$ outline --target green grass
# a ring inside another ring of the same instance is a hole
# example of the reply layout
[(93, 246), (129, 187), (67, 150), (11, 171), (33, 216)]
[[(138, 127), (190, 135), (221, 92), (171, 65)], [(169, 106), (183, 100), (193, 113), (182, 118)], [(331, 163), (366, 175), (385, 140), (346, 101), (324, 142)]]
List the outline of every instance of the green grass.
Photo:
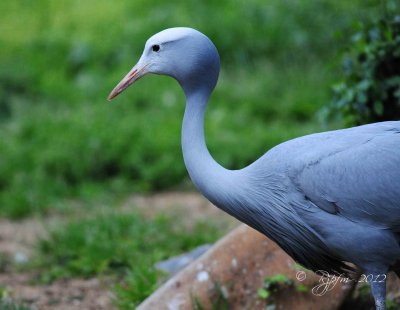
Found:
[(120, 1), (113, 3), (104, 0), (72, 1), (37, 0), (29, 4), (25, 1), (4, 1), (0, 3), (2, 18), (0, 22), (0, 142), (0, 216), (18, 218), (36, 213), (43, 214), (57, 202), (71, 198), (92, 200), (106, 191), (111, 195), (120, 195), (130, 191), (145, 192), (179, 186), (187, 176), (180, 153), (180, 126), (184, 105), (184, 97), (176, 82), (164, 77), (149, 77), (142, 80), (112, 104), (106, 101), (107, 94), (139, 57), (145, 41), (152, 34), (164, 28), (179, 25), (195, 27), (209, 35), (220, 51), (223, 71), (207, 115), (206, 127), (208, 143), (213, 154), (224, 166), (239, 168), (251, 162), (275, 144), (290, 138), (322, 129), (316, 121), (315, 114), (329, 99), (329, 87), (339, 76), (338, 52), (346, 43), (353, 23), (378, 15), (381, 10), (380, 1), (280, 1), (177, 1), (173, 3), (162, 1)]
[(119, 283), (115, 289), (117, 296), (117, 304), (122, 308), (131, 308), (149, 295), (157, 287), (164, 276), (155, 270), (154, 264), (159, 261), (192, 249), (199, 245), (214, 242), (223, 232), (211, 221), (206, 223), (199, 222), (189, 229), (179, 225), (179, 218), (160, 214), (151, 220), (138, 213), (123, 214), (109, 211), (104, 213), (96, 213), (85, 218), (77, 219), (56, 229), (51, 230), (49, 236), (38, 244), (38, 255), (33, 267), (43, 270), (40, 277), (41, 281), (48, 282), (58, 278), (104, 276), (116, 277), (115, 282)]

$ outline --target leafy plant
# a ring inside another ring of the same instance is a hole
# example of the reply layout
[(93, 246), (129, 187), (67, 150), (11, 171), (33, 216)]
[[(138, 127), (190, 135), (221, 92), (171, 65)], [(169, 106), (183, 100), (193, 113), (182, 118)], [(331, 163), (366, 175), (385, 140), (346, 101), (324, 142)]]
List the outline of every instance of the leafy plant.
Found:
[(400, 15), (393, 16), (386, 16), (378, 21), (366, 24), (361, 24), (359, 31), (352, 37), (352, 45), (343, 60), (343, 64), (345, 79), (333, 86), (333, 99), (328, 109), (329, 116), (340, 115), (347, 125), (361, 124), (389, 120), (400, 120)]
[(257, 292), (259, 297), (263, 299), (268, 299), (272, 294), (277, 292), (285, 287), (288, 287), (293, 286), (294, 283), (292, 279), (288, 278), (286, 275), (282, 274), (276, 274), (276, 275), (268, 277), (264, 279), (263, 287), (259, 289), (258, 290)]
[(300, 283), (295, 286), (296, 290), (296, 291), (301, 292), (308, 292), (309, 290), (309, 288), (305, 285), (302, 283)]

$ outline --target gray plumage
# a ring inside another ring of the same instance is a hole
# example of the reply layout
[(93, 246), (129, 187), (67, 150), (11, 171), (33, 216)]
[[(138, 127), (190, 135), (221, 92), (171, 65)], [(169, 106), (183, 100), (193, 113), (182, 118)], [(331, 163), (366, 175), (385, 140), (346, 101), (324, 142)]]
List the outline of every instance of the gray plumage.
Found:
[[(351, 276), (353, 269), (348, 263), (352, 263), (373, 276), (386, 275), (390, 269), (400, 275), (400, 121), (386, 122), (309, 135), (288, 141), (273, 148), (249, 166), (239, 170), (227, 170), (214, 161), (207, 148), (204, 136), (204, 114), (208, 99), (218, 80), (219, 60), (217, 49), (207, 37), (194, 29), (186, 28), (171, 28), (158, 33), (148, 40), (140, 60), (110, 94), (110, 100), (146, 73), (170, 75), (179, 82), (186, 95), (186, 106), (182, 128), (182, 147), (185, 163), (191, 178), (196, 186), (210, 201), (223, 210), (269, 237), (276, 242), (299, 263), (314, 271), (323, 270), (330, 273)], [(370, 281), (377, 309), (385, 309), (385, 281)]]

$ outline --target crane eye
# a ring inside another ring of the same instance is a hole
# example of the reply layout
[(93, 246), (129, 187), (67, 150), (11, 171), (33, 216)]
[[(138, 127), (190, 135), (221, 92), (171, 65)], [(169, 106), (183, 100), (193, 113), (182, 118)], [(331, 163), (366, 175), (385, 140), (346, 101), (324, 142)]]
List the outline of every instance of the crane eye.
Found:
[(160, 45), (157, 44), (152, 46), (152, 51), (157, 52), (160, 50)]

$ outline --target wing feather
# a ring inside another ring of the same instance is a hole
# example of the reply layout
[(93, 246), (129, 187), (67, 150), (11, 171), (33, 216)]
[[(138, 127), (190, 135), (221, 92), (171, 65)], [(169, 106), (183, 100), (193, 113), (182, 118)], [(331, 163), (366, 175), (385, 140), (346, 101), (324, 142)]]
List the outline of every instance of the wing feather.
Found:
[(308, 142), (295, 152), (297, 157), (289, 166), (288, 170), (291, 178), (298, 189), (311, 201), (320, 208), (327, 212), (339, 214), (352, 221), (400, 231), (400, 122), (385, 122), (337, 131), (316, 135), (312, 138), (306, 138), (304, 142)]

